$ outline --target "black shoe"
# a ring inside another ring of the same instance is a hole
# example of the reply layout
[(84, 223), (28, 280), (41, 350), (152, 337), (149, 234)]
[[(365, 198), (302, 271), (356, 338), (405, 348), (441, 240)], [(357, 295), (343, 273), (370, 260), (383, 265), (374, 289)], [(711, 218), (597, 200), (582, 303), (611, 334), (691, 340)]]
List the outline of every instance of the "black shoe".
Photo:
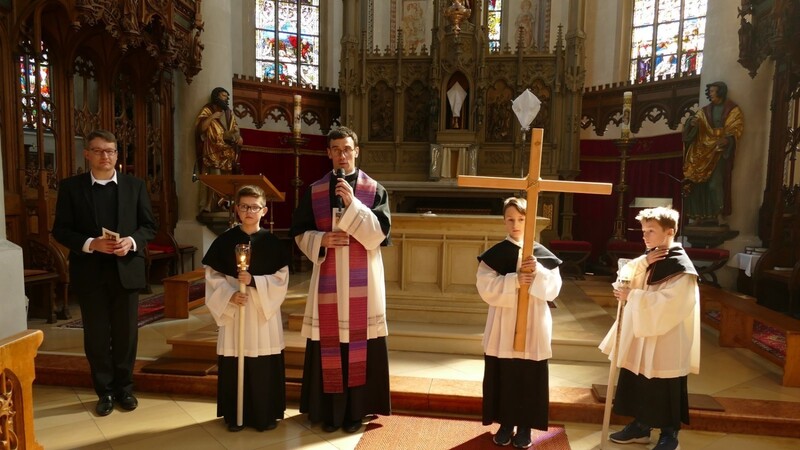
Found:
[(275, 429), (278, 425), (278, 421), (277, 420), (273, 420), (264, 427), (257, 428), (259, 432), (267, 431)]
[(499, 446), (504, 446), (508, 445), (511, 441), (514, 429), (514, 426), (505, 425), (501, 425), (497, 432), (493, 438), (494, 443)]
[(531, 433), (531, 427), (517, 427), (517, 431), (512, 440), (512, 445), (516, 448), (524, 449), (528, 448), (532, 446)]
[(100, 416), (107, 416), (113, 411), (114, 407), (113, 397), (110, 395), (107, 395), (100, 397), (96, 405), (95, 412)]
[(631, 443), (639, 443), (646, 444), (650, 442), (650, 434), (651, 428), (646, 426), (642, 426), (635, 420), (630, 423), (622, 430), (611, 434), (609, 438), (612, 442), (624, 444)]
[(342, 429), (347, 433), (354, 433), (358, 431), (361, 427), (362, 425), (362, 420), (356, 420), (358, 421), (346, 422), (344, 423)]
[(138, 406), (138, 401), (136, 397), (131, 393), (126, 392), (117, 396), (116, 399), (117, 403), (126, 411), (131, 411), (135, 410)]
[(237, 432), (242, 430), (246, 427), (245, 426), (244, 424), (240, 425), (238, 425), (234, 422), (235, 423), (229, 423), (227, 427), (229, 432)]
[(327, 433), (331, 433), (336, 431), (340, 428), (338, 426), (328, 423), (324, 423), (322, 427), (322, 430)]

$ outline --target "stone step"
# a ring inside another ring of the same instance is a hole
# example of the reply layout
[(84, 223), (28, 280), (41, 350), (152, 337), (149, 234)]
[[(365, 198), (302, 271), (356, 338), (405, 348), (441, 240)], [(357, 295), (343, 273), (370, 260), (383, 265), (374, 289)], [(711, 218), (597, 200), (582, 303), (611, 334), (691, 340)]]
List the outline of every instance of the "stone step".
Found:
[[(167, 343), (173, 347), (167, 357), (176, 358), (207, 361), (217, 361), (216, 346), (217, 334), (215, 325), (168, 338)], [(302, 369), (304, 363), (305, 341), (298, 333), (285, 333), (284, 337), (286, 346), (284, 352), (286, 369), (292, 367), (298, 367)]]
[[(388, 350), (440, 353), (448, 353), (468, 355), (483, 355), (482, 342), (484, 325), (429, 324), (417, 322), (389, 321)], [(588, 339), (576, 339), (553, 339), (552, 343), (553, 353), (553, 359), (575, 361), (604, 362), (608, 359), (597, 348), (598, 342)], [(287, 349), (289, 345), (288, 337), (292, 333), (299, 332), (302, 321), (302, 315), (298, 314), (290, 316), (289, 329), (285, 334), (287, 338)]]

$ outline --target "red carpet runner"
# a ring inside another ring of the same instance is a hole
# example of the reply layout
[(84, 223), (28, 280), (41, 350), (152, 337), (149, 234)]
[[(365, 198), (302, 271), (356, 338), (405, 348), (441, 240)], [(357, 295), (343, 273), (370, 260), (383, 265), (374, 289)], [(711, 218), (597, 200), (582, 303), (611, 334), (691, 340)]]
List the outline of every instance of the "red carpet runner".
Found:
[[(490, 449), (495, 450), (499, 448), (492, 441), (492, 437), (500, 425), (485, 426), (478, 420), (464, 420), (402, 415), (381, 416), (369, 423), (355, 450), (388, 450), (392, 449), (403, 450), (443, 450), (447, 449), (470, 450)], [(570, 446), (564, 428), (558, 425), (551, 425), (547, 432), (536, 430), (532, 432), (533, 448), (539, 450), (569, 450)]]

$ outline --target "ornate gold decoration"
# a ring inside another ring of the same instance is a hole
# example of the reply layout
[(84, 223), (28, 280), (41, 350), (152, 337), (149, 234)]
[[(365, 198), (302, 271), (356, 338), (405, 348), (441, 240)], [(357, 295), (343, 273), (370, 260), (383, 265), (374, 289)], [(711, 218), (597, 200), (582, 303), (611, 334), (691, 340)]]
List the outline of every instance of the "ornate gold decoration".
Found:
[(471, 16), (472, 10), (463, 5), (463, 0), (453, 0), (449, 7), (445, 10), (444, 15), (449, 20), (452, 25), (454, 33), (457, 35), (461, 30), (460, 26), (462, 22), (466, 22)]

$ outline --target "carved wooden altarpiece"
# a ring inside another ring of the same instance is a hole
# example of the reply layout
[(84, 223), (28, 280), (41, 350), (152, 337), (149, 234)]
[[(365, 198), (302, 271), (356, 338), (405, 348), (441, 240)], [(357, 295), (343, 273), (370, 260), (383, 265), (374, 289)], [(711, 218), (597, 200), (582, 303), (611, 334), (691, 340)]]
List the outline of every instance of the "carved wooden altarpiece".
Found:
[[(392, 47), (370, 49), (368, 32), (343, 36), (340, 79), (342, 98), (342, 122), (359, 131), (364, 150), (359, 165), (382, 182), (396, 199), (398, 208), (414, 208), (412, 197), (447, 197), (455, 184), (455, 176), (462, 174), (488, 176), (521, 177), (528, 166), (527, 146), (523, 148), (523, 132), (511, 108), (511, 101), (528, 88), (542, 101), (542, 108), (532, 126), (549, 130), (543, 147), (542, 174), (546, 178), (574, 180), (578, 173), (581, 98), (584, 82), (582, 30), (567, 30), (565, 38), (560, 29), (553, 49), (543, 45), (524, 47), (520, 38), (522, 34), (492, 51), (489, 44), (483, 1), (459, 2), (435, 0), (433, 4), (432, 38), (428, 45), (410, 46), (405, 44), (404, 30), (399, 28)], [(572, 194), (548, 194), (541, 195), (539, 215), (549, 217), (553, 228), (571, 229), (572, 211)], [(466, 93), (459, 111), (453, 111), (448, 92), (459, 87)], [(366, 29), (358, 15), (345, 16), (345, 30)], [(486, 200), (499, 205), (500, 193)], [(462, 6), (468, 6), (470, 13), (463, 11)]]

